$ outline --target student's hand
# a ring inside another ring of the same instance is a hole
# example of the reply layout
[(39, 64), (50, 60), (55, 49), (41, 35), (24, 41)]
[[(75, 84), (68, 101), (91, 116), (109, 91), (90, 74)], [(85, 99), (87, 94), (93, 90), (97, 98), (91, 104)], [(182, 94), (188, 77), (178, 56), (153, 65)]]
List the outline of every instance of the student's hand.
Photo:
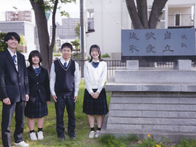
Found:
[(50, 101), (47, 101), (47, 104), (50, 104)]
[(77, 96), (74, 96), (74, 102), (78, 101), (77, 100)]
[(57, 97), (58, 96), (54, 95), (52, 96), (55, 102), (57, 102)]
[(95, 94), (93, 91), (91, 94), (91, 95), (94, 99)]
[(96, 100), (99, 96), (99, 92), (95, 92), (94, 97)]
[(7, 105), (10, 105), (11, 103), (10, 99), (9, 98), (5, 98), (4, 100), (3, 98), (3, 103)]
[(29, 95), (28, 94), (24, 95), (26, 96), (26, 102), (29, 101)]

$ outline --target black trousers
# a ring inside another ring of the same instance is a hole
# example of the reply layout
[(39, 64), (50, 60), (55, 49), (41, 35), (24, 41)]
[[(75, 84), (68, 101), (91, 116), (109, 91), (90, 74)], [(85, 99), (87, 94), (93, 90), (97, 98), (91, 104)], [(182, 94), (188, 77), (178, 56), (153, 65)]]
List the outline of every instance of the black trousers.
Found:
[(62, 138), (63, 136), (64, 138), (64, 133), (65, 131), (63, 118), (64, 116), (65, 107), (66, 105), (66, 109), (68, 114), (68, 133), (70, 137), (76, 136), (75, 135), (74, 131), (75, 129), (75, 112), (74, 114), (75, 108), (74, 96), (73, 94), (70, 96), (58, 96), (57, 94), (57, 102), (55, 103), (56, 115), (56, 129), (58, 137)]
[(24, 124), (24, 116), (25, 102), (17, 102), (15, 103), (10, 105), (6, 105), (3, 103), (2, 115), (2, 119), (1, 128), (2, 136), (3, 146), (6, 147), (10, 147), (11, 145), (11, 137), (10, 130), (9, 128), (11, 124), (11, 120), (13, 116), (13, 115), (15, 111), (15, 126), (14, 139), (16, 143), (23, 141), (22, 134), (23, 134)]

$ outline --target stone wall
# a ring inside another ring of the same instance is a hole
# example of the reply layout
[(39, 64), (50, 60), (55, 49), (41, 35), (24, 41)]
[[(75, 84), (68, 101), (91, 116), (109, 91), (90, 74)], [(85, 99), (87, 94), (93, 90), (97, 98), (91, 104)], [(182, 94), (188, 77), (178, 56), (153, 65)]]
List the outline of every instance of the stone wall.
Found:
[(102, 133), (123, 134), (136, 134), (142, 138), (148, 134), (152, 134), (155, 139), (159, 140), (163, 137), (168, 138), (172, 141), (178, 141), (182, 137), (196, 137), (196, 70), (191, 68), (187, 69), (185, 68), (181, 68), (184, 70), (174, 69), (138, 68), (138, 70), (120, 70), (116, 71), (114, 78), (106, 84), (106, 90), (112, 92), (111, 100), (109, 108), (109, 113), (105, 118)]

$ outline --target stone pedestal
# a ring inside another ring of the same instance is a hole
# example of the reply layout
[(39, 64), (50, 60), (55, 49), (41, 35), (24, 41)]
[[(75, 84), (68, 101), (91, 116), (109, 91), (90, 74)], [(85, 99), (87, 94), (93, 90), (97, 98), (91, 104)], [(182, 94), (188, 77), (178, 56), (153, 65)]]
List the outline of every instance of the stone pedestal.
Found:
[(155, 139), (159, 140), (163, 137), (168, 138), (172, 141), (178, 141), (183, 136), (190, 138), (196, 136), (196, 70), (192, 68), (182, 70), (169, 68), (139, 68), (138, 70), (134, 67), (133, 71), (129, 69), (115, 71), (115, 76), (112, 80), (107, 82), (106, 86), (106, 90), (112, 92), (108, 115), (105, 118), (102, 131), (103, 134), (108, 133), (120, 135), (125, 134), (137, 134), (141, 139), (148, 134), (153, 135)]

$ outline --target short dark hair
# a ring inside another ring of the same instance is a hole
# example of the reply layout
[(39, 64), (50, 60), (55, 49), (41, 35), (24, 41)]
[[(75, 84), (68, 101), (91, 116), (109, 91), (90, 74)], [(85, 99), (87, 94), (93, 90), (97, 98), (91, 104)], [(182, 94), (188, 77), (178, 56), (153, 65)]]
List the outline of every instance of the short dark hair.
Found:
[(64, 43), (63, 45), (62, 43), (61, 50), (66, 47), (70, 48), (72, 52), (73, 48), (72, 45), (69, 43)]
[(32, 59), (32, 57), (37, 56), (39, 59), (40, 60), (39, 64), (39, 66), (41, 61), (42, 63), (42, 58), (41, 54), (38, 50), (35, 50), (31, 51), (29, 55), (28, 60), (31, 66), (33, 64)]
[(104, 60), (102, 59), (101, 58), (101, 51), (99, 46), (95, 44), (91, 46), (89, 52), (91, 59), (89, 61), (90, 63), (93, 59), (93, 57), (91, 56), (91, 52), (94, 48), (95, 49), (99, 52), (99, 60), (102, 61)]
[(6, 42), (11, 39), (11, 41), (14, 37), (18, 42), (19, 44), (20, 42), (20, 36), (15, 32), (8, 32), (4, 37), (4, 42)]

